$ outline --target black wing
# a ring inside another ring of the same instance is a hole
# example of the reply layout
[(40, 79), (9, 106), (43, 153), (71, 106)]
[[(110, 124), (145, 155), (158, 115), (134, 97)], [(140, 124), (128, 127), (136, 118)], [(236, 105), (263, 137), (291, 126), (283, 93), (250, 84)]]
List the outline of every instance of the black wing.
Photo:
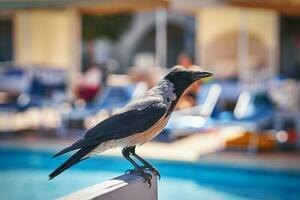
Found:
[(64, 149), (55, 155), (53, 156), (55, 157), (74, 150), (81, 148), (100, 144), (106, 141), (124, 138), (136, 133), (144, 132), (151, 127), (166, 114), (167, 109), (164, 103), (158, 102), (154, 102), (148, 106), (141, 109), (134, 109), (127, 111), (123, 113), (117, 114), (101, 122), (86, 132), (86, 133), (83, 139), (79, 140), (72, 145)]

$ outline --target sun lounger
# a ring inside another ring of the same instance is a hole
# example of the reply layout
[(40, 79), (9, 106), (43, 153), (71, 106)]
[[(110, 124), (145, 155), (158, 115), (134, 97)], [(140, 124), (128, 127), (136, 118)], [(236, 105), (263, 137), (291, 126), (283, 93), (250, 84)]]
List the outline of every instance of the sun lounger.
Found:
[(222, 91), (220, 84), (214, 83), (201, 88), (201, 95), (200, 99), (204, 99), (201, 104), (192, 108), (187, 109), (174, 112), (171, 118), (166, 127), (163, 131), (163, 133), (158, 136), (155, 140), (164, 141), (171, 141), (177, 138), (181, 137), (197, 132), (206, 130), (207, 126), (210, 122), (210, 118), (216, 106)]

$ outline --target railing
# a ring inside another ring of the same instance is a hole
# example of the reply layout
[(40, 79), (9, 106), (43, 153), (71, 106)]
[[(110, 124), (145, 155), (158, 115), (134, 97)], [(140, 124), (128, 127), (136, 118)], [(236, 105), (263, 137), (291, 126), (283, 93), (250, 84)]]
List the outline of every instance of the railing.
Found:
[(141, 199), (146, 200), (158, 200), (157, 191), (157, 177), (153, 175), (151, 182), (151, 186), (149, 189), (149, 184), (144, 182), (144, 180), (142, 177), (132, 174), (126, 174), (104, 182), (94, 185), (76, 192), (72, 193), (61, 198), (58, 200), (118, 200), (137, 200)]

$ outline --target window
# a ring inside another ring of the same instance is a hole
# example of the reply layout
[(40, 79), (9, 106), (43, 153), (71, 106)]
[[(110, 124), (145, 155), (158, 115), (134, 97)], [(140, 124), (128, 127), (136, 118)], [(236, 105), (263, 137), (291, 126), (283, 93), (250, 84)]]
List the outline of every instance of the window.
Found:
[(13, 57), (13, 46), (12, 29), (12, 21), (9, 19), (0, 19), (0, 62), (12, 61)]
[(290, 78), (294, 78), (300, 80), (300, 26), (300, 17), (291, 17), (283, 16), (281, 19), (281, 70), (281, 74), (286, 77)]

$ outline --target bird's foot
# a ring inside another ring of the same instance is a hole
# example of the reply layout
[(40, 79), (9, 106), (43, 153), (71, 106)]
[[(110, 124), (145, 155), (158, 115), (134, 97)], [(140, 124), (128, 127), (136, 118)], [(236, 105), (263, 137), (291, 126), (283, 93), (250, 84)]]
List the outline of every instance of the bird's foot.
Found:
[(144, 170), (148, 170), (151, 171), (156, 177), (157, 175), (160, 181), (161, 176), (159, 172), (155, 167), (151, 166), (144, 166), (142, 167)]
[(151, 186), (151, 182), (152, 176), (151, 174), (144, 171), (143, 168), (138, 169), (134, 168), (136, 169), (130, 169), (125, 171), (125, 174), (135, 174), (140, 176), (143, 177), (145, 183), (146, 181), (149, 185), (149, 189)]

